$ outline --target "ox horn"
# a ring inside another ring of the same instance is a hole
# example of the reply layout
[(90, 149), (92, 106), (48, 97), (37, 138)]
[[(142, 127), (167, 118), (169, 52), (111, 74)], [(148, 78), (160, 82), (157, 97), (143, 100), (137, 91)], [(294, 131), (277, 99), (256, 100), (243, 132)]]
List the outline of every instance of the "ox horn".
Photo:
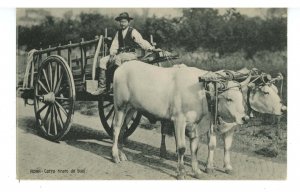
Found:
[(272, 80), (276, 80), (274, 81), (279, 80), (277, 81), (282, 80), (283, 80), (283, 76), (282, 73), (277, 73), (277, 77), (276, 77)]
[(271, 82), (272, 78), (273, 77), (269, 74), (262, 74), (261, 77), (262, 81), (265, 83)]
[(242, 82), (240, 84), (242, 88), (249, 84), (251, 80), (252, 77), (251, 72), (250, 72), (247, 78)]

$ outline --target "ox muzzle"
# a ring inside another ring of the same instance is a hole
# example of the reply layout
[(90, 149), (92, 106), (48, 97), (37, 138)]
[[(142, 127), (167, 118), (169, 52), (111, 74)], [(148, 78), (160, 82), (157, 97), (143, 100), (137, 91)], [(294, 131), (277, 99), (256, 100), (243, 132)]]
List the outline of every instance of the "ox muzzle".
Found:
[(283, 105), (281, 108), (281, 112), (283, 113), (287, 112), (287, 107)]
[(248, 123), (250, 119), (251, 118), (247, 115), (246, 115), (243, 117), (242, 118), (243, 123)]

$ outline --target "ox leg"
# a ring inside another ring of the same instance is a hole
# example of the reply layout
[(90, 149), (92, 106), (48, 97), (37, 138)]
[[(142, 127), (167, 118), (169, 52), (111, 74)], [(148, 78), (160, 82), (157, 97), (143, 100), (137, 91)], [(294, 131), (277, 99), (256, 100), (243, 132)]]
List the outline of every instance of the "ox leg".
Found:
[(234, 129), (231, 130), (223, 134), (224, 146), (224, 165), (225, 173), (229, 174), (233, 174), (233, 169), (231, 165), (230, 158), (230, 151), (232, 143), (234, 131)]
[(120, 154), (118, 147), (118, 141), (121, 128), (124, 121), (125, 115), (125, 111), (120, 111), (116, 110), (115, 114), (115, 118), (113, 123), (114, 128), (113, 137), (112, 156), (114, 162), (116, 163), (120, 163), (120, 158), (119, 154)]
[(206, 168), (205, 172), (210, 174), (211, 173), (214, 171), (214, 151), (216, 147), (217, 142), (216, 141), (216, 137), (215, 133), (214, 133), (212, 128), (208, 131), (207, 135), (208, 139), (208, 155)]
[(160, 153), (160, 157), (162, 158), (166, 158), (166, 153), (167, 153), (166, 149), (166, 145), (165, 141), (167, 129), (166, 123), (165, 121), (161, 121), (161, 140)]
[(175, 127), (175, 131), (177, 150), (178, 161), (177, 174), (177, 179), (185, 179), (186, 173), (184, 165), (184, 156), (186, 148), (185, 145), (185, 132), (186, 122), (184, 116), (182, 115), (177, 118), (174, 123)]
[(191, 158), (193, 159), (191, 160), (192, 166), (192, 170), (194, 174), (194, 176), (198, 179), (200, 179), (202, 175), (202, 171), (199, 169), (198, 164), (197, 155), (199, 144), (199, 137), (197, 136), (195, 137), (190, 139)]
[(173, 132), (174, 127), (173, 129), (172, 122), (164, 120), (162, 120), (161, 123), (161, 140), (160, 153), (160, 157), (162, 158), (166, 158), (167, 156), (166, 144), (165, 142), (166, 136), (169, 132), (171, 128)]
[(131, 109), (130, 108), (127, 112), (122, 126), (121, 129), (119, 136), (118, 142), (119, 152), (119, 157), (121, 161), (127, 161), (127, 158), (124, 152), (123, 153), (124, 139), (125, 141), (124, 134), (125, 132), (128, 127), (128, 125), (131, 120), (133, 116), (136, 111), (137, 110)]

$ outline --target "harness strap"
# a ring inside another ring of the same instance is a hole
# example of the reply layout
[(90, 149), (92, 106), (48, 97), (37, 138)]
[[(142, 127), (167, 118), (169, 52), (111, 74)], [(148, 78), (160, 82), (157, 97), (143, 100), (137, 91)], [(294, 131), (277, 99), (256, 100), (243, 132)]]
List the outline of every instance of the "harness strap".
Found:
[(214, 118), (214, 113), (215, 115), (214, 108), (215, 110), (214, 103), (214, 102), (209, 92), (206, 92), (206, 96), (208, 105), (208, 110), (210, 113), (210, 125), (209, 130), (210, 134), (214, 134), (214, 125), (215, 125), (212, 121)]
[(215, 104), (214, 109), (214, 120), (213, 124), (216, 125), (217, 123), (218, 109), (218, 93), (217, 84), (218, 83), (214, 82), (215, 94), (215, 102), (214, 106)]
[(248, 114), (249, 116), (252, 110), (250, 103), (250, 95), (252, 88), (249, 87), (247, 93), (246, 103), (247, 102), (246, 104), (248, 109)]
[(214, 126), (218, 124), (218, 97), (217, 82), (214, 82), (214, 99), (212, 98), (210, 90), (208, 90), (208, 82), (205, 81), (204, 84), (204, 86), (206, 90), (206, 95), (208, 106), (208, 110), (210, 113), (211, 118), (210, 125), (210, 133), (213, 134), (214, 132)]
[[(199, 76), (199, 81), (204, 83), (204, 85), (206, 92), (206, 96), (208, 104), (208, 109), (211, 115), (210, 132), (213, 133), (214, 127), (215, 126), (219, 124), (220, 124), (218, 112), (218, 97), (219, 92), (221, 93), (235, 87), (238, 87), (240, 91), (242, 89), (241, 85), (237, 86), (228, 87), (224, 86), (220, 91), (218, 88), (217, 83), (224, 83), (224, 81), (229, 80), (228, 78), (222, 75), (217, 73), (217, 75), (221, 76), (225, 79), (216, 79), (216, 77), (212, 75), (213, 76), (203, 76), (200, 78)], [(208, 83), (213, 83), (214, 87), (214, 98), (213, 100), (211, 95), (213, 93), (208, 89)]]

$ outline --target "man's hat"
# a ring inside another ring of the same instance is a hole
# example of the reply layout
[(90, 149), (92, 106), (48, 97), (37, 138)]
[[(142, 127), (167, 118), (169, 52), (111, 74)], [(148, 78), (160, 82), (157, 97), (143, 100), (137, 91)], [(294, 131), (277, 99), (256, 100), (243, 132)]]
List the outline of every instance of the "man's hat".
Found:
[(130, 15), (126, 12), (123, 12), (122, 14), (121, 12), (119, 16), (115, 18), (116, 21), (120, 21), (122, 19), (127, 19), (128, 21), (133, 20), (133, 18), (128, 16)]

